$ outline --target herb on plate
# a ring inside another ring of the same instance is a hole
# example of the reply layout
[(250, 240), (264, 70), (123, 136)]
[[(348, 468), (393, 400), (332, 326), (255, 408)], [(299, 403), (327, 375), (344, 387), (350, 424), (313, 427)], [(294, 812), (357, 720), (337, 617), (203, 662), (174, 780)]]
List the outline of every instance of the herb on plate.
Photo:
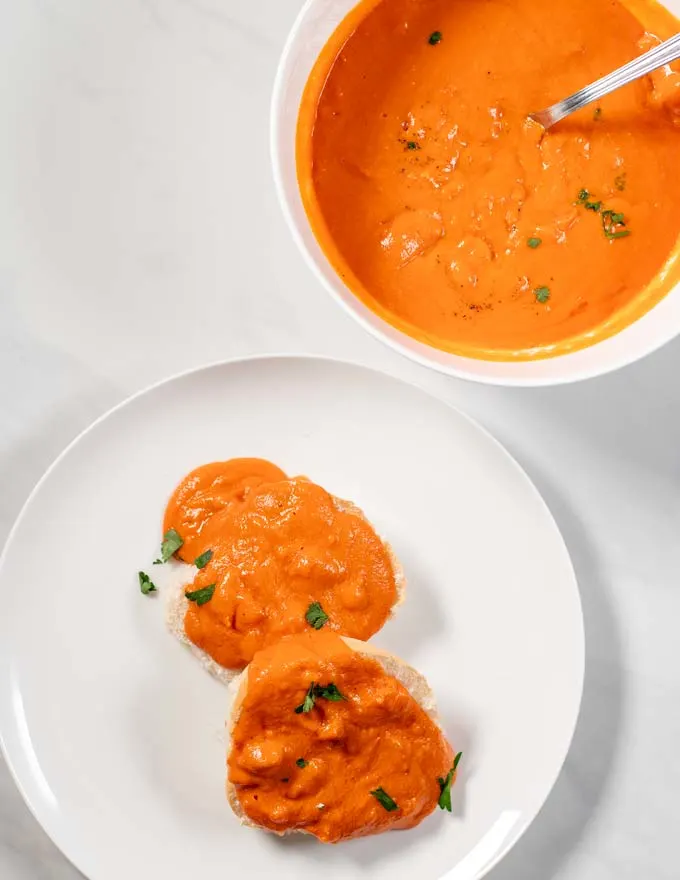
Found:
[(164, 535), (161, 547), (161, 561), (164, 563), (168, 561), (179, 549), (184, 544), (183, 540), (175, 529), (171, 528)]
[(303, 758), (298, 758), (295, 763), (298, 767), (302, 769), (306, 768), (308, 766), (308, 762)]
[(527, 241), (528, 247), (532, 249), (537, 249), (542, 243), (542, 239), (539, 237), (530, 237)]
[(435, 31), (430, 34), (428, 39), (428, 43), (433, 46), (439, 44), (441, 41), (443, 36), (440, 31)]
[(138, 574), (140, 590), (142, 594), (147, 595), (153, 592), (157, 592), (157, 588), (146, 573), (142, 571), (139, 571)]
[(540, 286), (534, 290), (535, 297), (538, 302), (544, 304), (549, 300), (550, 296), (550, 288), (546, 286)]

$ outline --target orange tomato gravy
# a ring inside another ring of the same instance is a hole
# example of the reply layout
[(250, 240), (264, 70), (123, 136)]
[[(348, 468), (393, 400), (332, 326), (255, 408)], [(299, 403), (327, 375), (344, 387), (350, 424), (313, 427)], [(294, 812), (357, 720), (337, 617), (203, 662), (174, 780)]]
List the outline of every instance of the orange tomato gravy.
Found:
[[(349, 288), (384, 319), (415, 338), (450, 352), (489, 359), (524, 359), (561, 354), (610, 336), (644, 314), (679, 280), (677, 249), (680, 232), (680, 74), (667, 68), (614, 93), (546, 132), (526, 118), (649, 49), (657, 37), (666, 39), (679, 29), (677, 19), (658, 5), (638, 0), (564, 0), (552, 3), (515, 0), (364, 0), (337, 29), (316, 63), (302, 101), (298, 129), (298, 173), (303, 202), (319, 243)], [(605, 225), (611, 233), (630, 231), (630, 236), (607, 237)], [(608, 222), (621, 214), (625, 226)]]
[[(236, 786), (238, 798), (247, 817), (273, 831), (306, 830), (328, 843), (388, 830), (412, 828), (436, 808), (440, 793), (438, 778), (445, 778), (452, 766), (453, 751), (434, 722), (396, 679), (388, 675), (377, 661), (351, 651), (337, 635), (320, 631), (290, 638), (256, 655), (248, 670), (247, 692), (232, 733), (232, 745), (228, 760), (228, 778)], [(346, 699), (335, 703), (318, 697), (309, 713), (295, 713), (312, 682), (325, 686), (332, 682)], [(396, 803), (399, 809), (388, 811), (370, 792), (382, 788)]]
[(164, 531), (174, 528), (185, 541), (177, 554), (188, 564), (210, 549), (213, 557), (197, 574), (189, 592), (215, 585), (211, 599), (202, 605), (191, 601), (184, 620), (187, 637), (225, 668), (243, 668), (258, 650), (277, 641), (283, 635), (302, 632), (311, 627), (305, 617), (311, 603), (320, 603), (328, 617), (327, 628), (365, 641), (382, 627), (397, 599), (396, 577), (390, 556), (380, 537), (352, 505), (334, 498), (325, 489), (303, 478), (290, 479), (279, 467), (258, 459), (238, 459), (204, 465), (191, 472), (178, 486), (168, 504), (164, 521)]

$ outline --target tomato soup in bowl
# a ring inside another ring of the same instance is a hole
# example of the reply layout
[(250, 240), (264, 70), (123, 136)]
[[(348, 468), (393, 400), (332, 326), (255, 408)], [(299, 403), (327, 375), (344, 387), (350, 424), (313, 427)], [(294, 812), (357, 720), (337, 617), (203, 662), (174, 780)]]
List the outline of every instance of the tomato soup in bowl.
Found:
[(303, 9), (286, 48), (277, 79), (273, 112), (273, 154), (278, 187), (293, 234), (322, 282), (366, 328), (406, 354), (438, 369), (478, 380), (511, 384), (548, 384), (600, 374), (634, 360), (674, 337), (680, 328), (680, 265), (677, 259), (680, 234), (680, 72), (666, 68), (593, 104), (546, 132), (527, 117), (635, 57), (680, 30), (672, 1), (665, 7), (649, 0), (571, 0), (542, 5), (530, 0), (362, 0), (311, 0)]

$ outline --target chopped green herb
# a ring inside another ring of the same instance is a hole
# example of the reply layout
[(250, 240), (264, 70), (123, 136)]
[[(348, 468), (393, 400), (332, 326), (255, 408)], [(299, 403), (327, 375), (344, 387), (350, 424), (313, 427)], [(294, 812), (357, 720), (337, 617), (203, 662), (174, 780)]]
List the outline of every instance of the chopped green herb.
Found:
[(298, 758), (295, 763), (299, 768), (303, 769), (308, 766), (308, 762), (303, 758)]
[(606, 210), (601, 213), (603, 230), (607, 238), (611, 240), (621, 239), (630, 235), (630, 230), (626, 229), (625, 214), (611, 210)]
[(313, 681), (307, 692), (302, 704), (295, 708), (295, 712), (298, 714), (310, 712), (314, 705), (317, 698), (325, 699), (332, 702), (337, 702), (347, 699), (338, 689), (336, 685), (332, 682), (325, 686), (318, 685)]
[[(605, 235), (608, 239), (613, 240), (626, 237), (632, 233), (626, 227), (625, 217), (623, 213), (617, 212), (611, 209), (603, 210), (603, 203), (601, 200), (597, 201), (590, 201), (590, 193), (586, 190), (581, 190), (578, 196), (578, 200), (575, 204), (584, 206), (586, 210), (590, 210), (601, 215), (602, 224)], [(625, 174), (619, 178), (617, 177), (615, 182), (617, 189), (621, 189), (625, 188)]]
[(319, 602), (315, 602), (310, 604), (305, 615), (306, 622), (315, 629), (321, 629), (328, 620), (328, 616), (324, 611)]
[(539, 303), (545, 303), (549, 300), (550, 296), (550, 288), (546, 286), (542, 286), (535, 289), (534, 292), (536, 299)]
[(148, 575), (142, 571), (138, 572), (139, 583), (140, 589), (142, 594), (147, 595), (152, 592), (156, 592), (157, 588), (150, 579)]
[(438, 803), (440, 808), (452, 813), (451, 792), (451, 785), (460, 760), (462, 756), (462, 752), (458, 752), (455, 757), (453, 765), (444, 780), (441, 776), (438, 780), (440, 788), (440, 797)]
[(154, 559), (153, 565), (156, 565), (163, 564), (163, 560), (159, 558), (155, 560)]
[(527, 240), (527, 244), (529, 248), (534, 249), (538, 248), (542, 243), (542, 239), (538, 237), (532, 237)]
[(312, 682), (306, 693), (302, 704), (301, 704), (295, 708), (295, 714), (309, 713), (314, 706), (315, 700), (315, 682)]
[(188, 600), (195, 603), (199, 606), (206, 604), (213, 596), (217, 584), (212, 584), (194, 591), (186, 591), (185, 595)]
[(439, 31), (435, 31), (431, 33), (428, 39), (428, 43), (431, 45), (437, 45), (442, 39), (443, 34)]
[(165, 533), (161, 547), (161, 559), (163, 563), (167, 562), (177, 551), (183, 545), (183, 540), (175, 529), (171, 528)]
[(375, 790), (371, 790), (370, 794), (376, 798), (386, 811), (390, 812), (398, 809), (398, 805), (385, 791), (381, 786)]
[(626, 181), (627, 176), (625, 172), (616, 177), (614, 182), (616, 188), (619, 192), (623, 192), (626, 188), (627, 180)]
[(213, 552), (210, 548), (200, 555), (195, 559), (194, 564), (198, 569), (202, 569), (212, 560)]
[(346, 697), (340, 692), (334, 683), (330, 683), (326, 686), (316, 686), (315, 691), (315, 696), (320, 697), (329, 701), (346, 701)]
[(419, 144), (417, 142), (413, 141), (408, 141), (407, 140), (406, 145), (407, 150), (412, 151), (418, 150), (421, 148)]
[(602, 109), (601, 107), (597, 107), (594, 112), (593, 117), (594, 120), (597, 121), (601, 118), (602, 114)]

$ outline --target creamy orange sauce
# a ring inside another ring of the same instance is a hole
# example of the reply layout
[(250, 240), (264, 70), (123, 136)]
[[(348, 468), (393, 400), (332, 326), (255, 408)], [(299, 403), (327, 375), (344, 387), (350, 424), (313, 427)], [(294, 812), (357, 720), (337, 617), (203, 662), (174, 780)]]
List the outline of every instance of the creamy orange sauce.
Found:
[(521, 359), (560, 354), (605, 338), (641, 316), (678, 281), (677, 250), (680, 227), (680, 74), (667, 68), (609, 96), (545, 132), (526, 117), (593, 81), (679, 30), (675, 17), (652, 2), (597, 0), (539, 3), (529, 0), (364, 0), (339, 27), (317, 61), (303, 97), (298, 128), (298, 173), (303, 202), (320, 245), (351, 290), (383, 318), (415, 338), (458, 354), (493, 359)]
[[(256, 655), (248, 671), (248, 689), (233, 731), (227, 778), (237, 786), (237, 796), (247, 817), (272, 831), (305, 830), (330, 843), (387, 830), (413, 828), (436, 808), (440, 793), (438, 778), (445, 778), (452, 766), (453, 751), (434, 722), (396, 679), (386, 674), (378, 662), (353, 652), (335, 634), (320, 632), (289, 638)], [(326, 686), (332, 682), (346, 699), (336, 702), (318, 698), (309, 713), (295, 713), (312, 682)], [(382, 788), (399, 807), (389, 812), (370, 792)]]
[(191, 564), (201, 552), (200, 536), (208, 521), (217, 513), (227, 508), (234, 502), (242, 501), (250, 489), (262, 484), (286, 478), (285, 472), (266, 460), (251, 458), (238, 458), (226, 461), (207, 464), (197, 468), (187, 475), (175, 490), (167, 506), (164, 519), (163, 532), (173, 528), (180, 534), (184, 542), (177, 556)]
[(398, 596), (392, 561), (379, 536), (351, 504), (337, 502), (325, 489), (303, 478), (290, 479), (276, 466), (254, 458), (209, 464), (192, 472), (176, 489), (166, 511), (164, 529), (175, 528), (185, 542), (179, 552), (187, 562), (210, 550), (213, 558), (198, 573), (189, 592), (215, 586), (210, 600), (201, 605), (190, 601), (184, 628), (189, 639), (225, 668), (241, 668), (251, 661), (255, 652), (277, 641), (282, 635), (303, 632), (311, 627), (305, 616), (311, 604), (319, 602), (328, 619), (324, 627), (365, 641), (384, 624)]

